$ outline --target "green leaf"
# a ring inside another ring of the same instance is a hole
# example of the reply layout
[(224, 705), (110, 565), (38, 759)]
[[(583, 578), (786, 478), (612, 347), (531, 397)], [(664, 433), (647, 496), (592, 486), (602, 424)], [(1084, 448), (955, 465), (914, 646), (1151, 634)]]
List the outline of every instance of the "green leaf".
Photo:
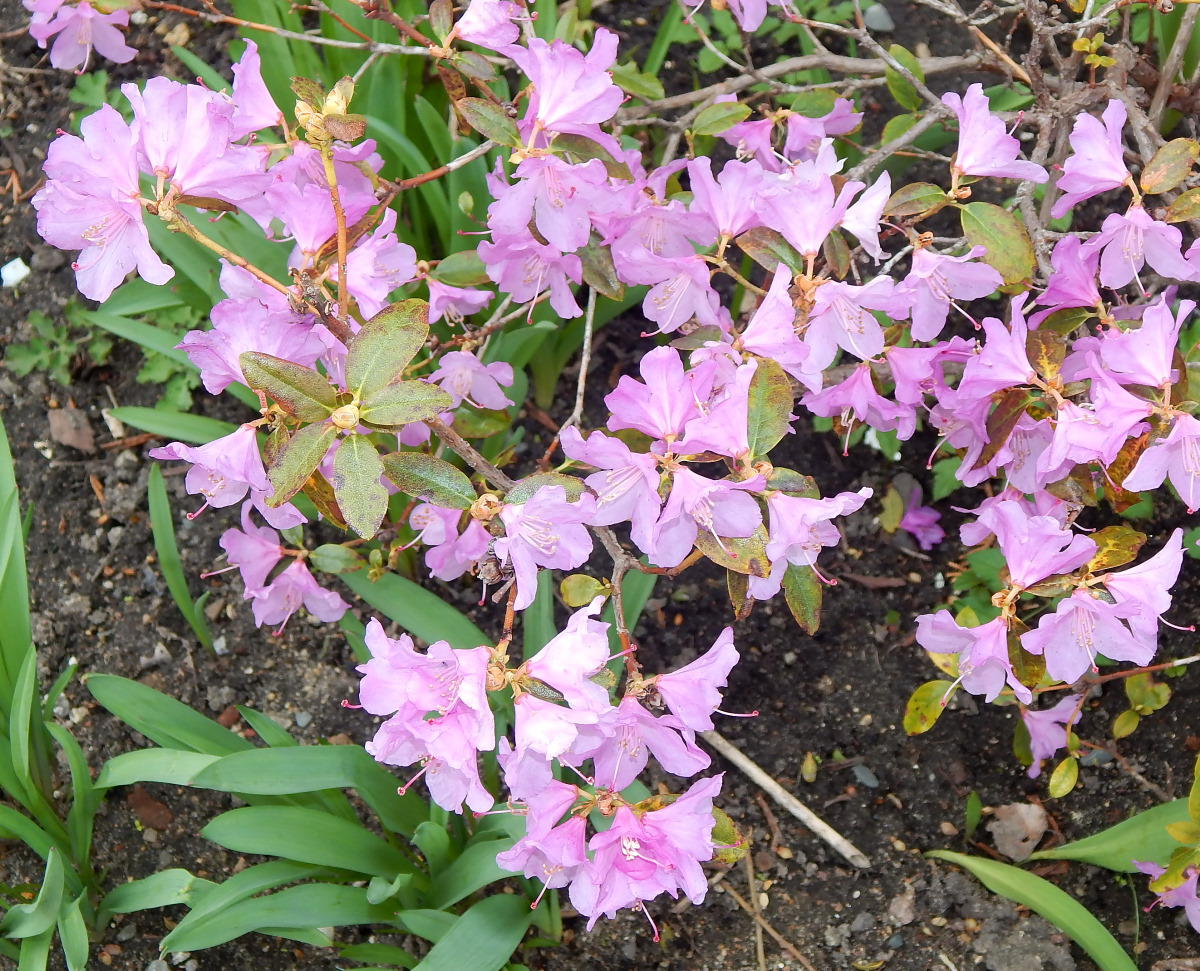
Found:
[(32, 790), (37, 787), (31, 771), (31, 733), (33, 729), (32, 719), (39, 696), (37, 680), (37, 651), (30, 648), (18, 672), (13, 688), (8, 728), (9, 740), (8, 748), (14, 770), (24, 785)]
[(235, 432), (238, 426), (201, 415), (171, 411), (164, 409), (127, 406), (109, 409), (107, 413), (115, 419), (139, 429), (172, 440), (202, 445)]
[(783, 588), (787, 605), (798, 625), (807, 633), (811, 635), (816, 632), (820, 624), (823, 586), (812, 567), (789, 563), (783, 578)]
[(356, 788), (367, 783), (368, 777), (377, 776), (394, 786), (394, 777), (358, 745), (303, 746), (256, 748), (209, 761), (181, 784), (233, 793), (260, 795), (286, 795), (332, 789)]
[(342, 581), (362, 599), (397, 623), (411, 634), (430, 643), (445, 639), (453, 648), (468, 649), (492, 643), (492, 639), (487, 636), (466, 617), (439, 596), (395, 574), (385, 574), (372, 582), (364, 571), (343, 575)]
[(760, 524), (749, 537), (719, 537), (707, 530), (699, 530), (695, 540), (695, 547), (716, 564), (739, 573), (760, 577), (769, 576), (770, 562), (765, 552), (767, 536), (765, 527)]
[(1135, 872), (1134, 860), (1149, 861), (1165, 866), (1178, 844), (1166, 831), (1165, 826), (1188, 819), (1187, 800), (1179, 799), (1145, 810), (1092, 836), (1031, 854), (1030, 860), (1056, 859), (1080, 861), (1119, 872)]
[(352, 434), (342, 439), (335, 453), (330, 481), (340, 510), (348, 526), (365, 539), (373, 538), (387, 510), (388, 494), (381, 481), (384, 468), (374, 444), (364, 435)]
[(197, 920), (183, 933), (172, 933), (172, 949), (192, 951), (215, 946), (255, 931), (294, 929), (303, 930), (325, 927), (390, 922), (395, 915), (396, 908), (388, 904), (372, 905), (367, 901), (365, 888), (318, 883), (311, 883), (285, 889), (276, 893), (244, 900)]
[(362, 556), (354, 550), (342, 544), (324, 544), (311, 551), (308, 560), (310, 565), (316, 569), (329, 574), (341, 574), (355, 571), (364, 567), (367, 563)]
[(965, 839), (969, 842), (973, 839), (982, 817), (982, 802), (977, 792), (973, 790), (967, 796), (964, 815), (964, 831)]
[(47, 857), (44, 878), (38, 896), (32, 903), (14, 905), (8, 909), (0, 923), (0, 935), (15, 939), (34, 937), (53, 927), (57, 919), (62, 901), (64, 888), (64, 870), (61, 852), (53, 847)]
[(534, 916), (525, 896), (498, 894), (480, 901), (458, 919), (417, 967), (417, 971), (499, 971), (511, 958)]
[(430, 277), (449, 286), (465, 287), (486, 286), (491, 282), (485, 267), (476, 250), (471, 249), (454, 253), (440, 261), (436, 267), (430, 271)]
[(512, 873), (497, 866), (496, 855), (511, 848), (516, 841), (513, 837), (474, 841), (446, 868), (435, 871), (428, 899), (430, 906), (445, 909), (492, 883), (510, 877)]
[(402, 451), (383, 455), (382, 460), (385, 476), (402, 491), (412, 497), (450, 509), (468, 509), (476, 499), (476, 493), (468, 477), (460, 470), (443, 459), (423, 453)]
[(573, 574), (563, 578), (560, 584), (560, 594), (564, 603), (570, 608), (579, 608), (589, 604), (598, 596), (608, 597), (612, 585), (591, 576), (584, 574)]
[[(885, 78), (888, 89), (898, 103), (908, 111), (917, 111), (923, 105), (923, 99), (911, 82), (898, 71), (888, 65), (885, 69)], [(919, 81), (924, 82), (925, 76), (917, 58), (901, 45), (894, 44), (889, 47), (888, 52), (892, 57), (897, 62)]]
[(57, 918), (57, 925), (60, 944), (63, 951), (68, 971), (86, 971), (89, 954), (89, 944), (88, 929), (81, 908), (87, 894), (82, 894), (72, 900), (64, 903)]
[(1013, 866), (997, 861), (936, 849), (923, 854), (928, 858), (938, 859), (961, 867), (974, 875), (990, 890), (1033, 910), (1069, 936), (1090, 956), (1103, 971), (1138, 971), (1135, 964), (1108, 931), (1084, 906), (1047, 880)]
[(614, 82), (627, 93), (644, 101), (652, 101), (664, 98), (664, 89), (662, 84), (654, 74), (639, 72), (635, 63), (630, 63), (615, 65), (609, 70)]
[(248, 387), (255, 391), (262, 391), (275, 401), (283, 411), (303, 422), (319, 421), (329, 417), (337, 406), (336, 394), (328, 379), (312, 369), (272, 355), (251, 351), (239, 354), (239, 362)]
[(580, 478), (560, 473), (548, 472), (532, 474), (516, 482), (505, 496), (505, 502), (517, 504), (528, 502), (543, 487), (563, 487), (567, 501), (576, 502), (588, 488)]
[(413, 968), (419, 961), (402, 948), (392, 945), (376, 943), (365, 943), (341, 948), (339, 955), (340, 959), (372, 964), (376, 966), (397, 966), (403, 968)]
[(390, 304), (366, 322), (348, 345), (345, 367), (347, 389), (362, 401), (398, 378), (423, 345), (428, 337), (428, 305), (424, 300), (409, 299)]
[(716, 135), (745, 120), (751, 113), (751, 108), (747, 105), (735, 102), (726, 102), (710, 105), (702, 110), (697, 116), (692, 125), (692, 131), (694, 135)]
[(514, 122), (501, 107), (485, 99), (479, 98), (462, 98), (455, 103), (455, 107), (468, 124), (485, 137), (500, 145), (515, 149), (522, 147), (521, 136)]
[(1012, 285), (1024, 282), (1031, 278), (1035, 268), (1035, 259), (1032, 244), (1024, 227), (1015, 215), (991, 203), (975, 202), (961, 206), (960, 213), (963, 232), (971, 246), (980, 245), (985, 247), (984, 261), (999, 272), (1005, 284)]
[(157, 744), (166, 748), (182, 749), (214, 755), (224, 755), (252, 748), (251, 743), (178, 701), (162, 694), (147, 686), (115, 675), (92, 674), (84, 682), (94, 698), (115, 716)]
[(20, 956), (16, 971), (45, 971), (54, 934), (54, 930), (52, 926), (38, 935), (24, 938), (20, 950)]
[(161, 572), (173, 599), (179, 610), (201, 643), (211, 649), (212, 639), (202, 615), (197, 615), (180, 558), (174, 530), (172, 515), (160, 465), (156, 463), (151, 469), (148, 481), (148, 502), (152, 534)]
[[(224, 847), (238, 852), (281, 857), (285, 859), (391, 878), (400, 872), (413, 872), (413, 865), (407, 856), (358, 824), (317, 810), (288, 806), (250, 806), (229, 811), (216, 818), (201, 831), (201, 835)], [(319, 921), (312, 926), (327, 926), (329, 922)]]
[(793, 396), (789, 378), (777, 362), (768, 358), (758, 358), (756, 370), (749, 384), (747, 439), (750, 459), (756, 459), (765, 456), (789, 431)]
[(108, 788), (145, 782), (152, 782), (176, 785), (190, 785), (192, 778), (214, 763), (221, 760), (221, 756), (207, 753), (157, 747), (136, 750), (118, 755), (106, 762), (95, 782), (96, 788)]
[(285, 441), (270, 461), (267, 470), (269, 480), (273, 488), (273, 494), (268, 500), (268, 506), (278, 506), (288, 501), (301, 490), (322, 461), (339, 430), (337, 426), (329, 422), (305, 425)]
[(1125, 738), (1136, 730), (1142, 717), (1134, 710), (1124, 710), (1113, 721), (1111, 731), (1114, 739)]
[(795, 274), (805, 269), (805, 258), (777, 231), (761, 227), (755, 227), (734, 238), (736, 245), (762, 267), (774, 273), (781, 262)]
[(925, 683), (915, 690), (906, 704), (903, 719), (903, 728), (908, 735), (922, 734), (932, 728), (944, 710), (944, 699), (953, 686), (950, 681), (936, 680)]
[(1192, 786), (1190, 790), (1187, 804), (1188, 808), (1189, 818), (1200, 826), (1200, 772), (1197, 772)]
[(901, 187), (892, 194), (883, 211), (884, 215), (899, 217), (919, 216), (940, 209), (947, 201), (947, 193), (939, 186), (927, 183), (911, 183)]
[(329, 876), (330, 871), (326, 868), (280, 860), (250, 866), (219, 884), (197, 880), (195, 889), (190, 891), (185, 901), (192, 909), (160, 943), (162, 952), (177, 950), (176, 941), (186, 938), (194, 927), (206, 917), (265, 890), (274, 889), (286, 883)]
[(1188, 138), (1177, 138), (1160, 147), (1144, 168), (1140, 176), (1139, 182), (1142, 192), (1148, 194), (1160, 194), (1176, 188), (1189, 174), (1200, 153), (1200, 145), (1196, 140)]
[(581, 262), (583, 283), (595, 290), (599, 295), (615, 301), (623, 300), (625, 292), (624, 285), (617, 273), (609, 247), (602, 245), (599, 234), (593, 229), (587, 244), (577, 252)]
[(453, 401), (449, 394), (437, 386), (419, 381), (401, 381), (389, 384), (374, 391), (362, 401), (360, 417), (368, 425), (390, 428), (410, 423), (428, 420), (453, 407)]

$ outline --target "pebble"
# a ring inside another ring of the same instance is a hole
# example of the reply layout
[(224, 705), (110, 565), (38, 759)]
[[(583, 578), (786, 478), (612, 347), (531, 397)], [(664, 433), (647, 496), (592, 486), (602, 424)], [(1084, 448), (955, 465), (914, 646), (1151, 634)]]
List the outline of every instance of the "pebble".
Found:
[(115, 935), (117, 942), (124, 942), (133, 938), (137, 933), (137, 925), (133, 922), (126, 922), (120, 928)]
[(15, 288), (29, 276), (31, 271), (29, 266), (19, 256), (0, 267), (0, 283), (7, 288)]
[(855, 917), (850, 926), (851, 932), (856, 934), (865, 932), (872, 929), (877, 922), (875, 917), (869, 913), (860, 913)]
[(297, 712), (294, 716), (296, 726), (303, 729), (313, 722), (313, 714), (306, 712)]
[(861, 784), (870, 788), (878, 788), (880, 784), (879, 780), (872, 770), (863, 765), (859, 764), (852, 767), (852, 773), (857, 781)]
[(34, 248), (30, 266), (33, 270), (43, 272), (51, 272), (59, 269), (66, 264), (67, 257), (65, 252), (54, 247), (46, 246), (39, 246)]
[(882, 33), (888, 33), (894, 31), (896, 26), (892, 17), (884, 5), (879, 2), (863, 9), (863, 25), (871, 30)]
[(885, 943), (885, 947), (894, 950), (896, 950), (902, 947), (904, 942), (902, 935), (897, 933), (889, 937)]
[(164, 869), (170, 867), (174, 862), (174, 855), (169, 851), (164, 849), (160, 851), (157, 858), (157, 862), (160, 869)]
[(214, 639), (213, 644), (213, 651), (219, 656), (223, 656), (229, 653), (225, 636), (223, 635)]
[(161, 959), (155, 959), (146, 965), (145, 971), (170, 971), (170, 968), (167, 962)]

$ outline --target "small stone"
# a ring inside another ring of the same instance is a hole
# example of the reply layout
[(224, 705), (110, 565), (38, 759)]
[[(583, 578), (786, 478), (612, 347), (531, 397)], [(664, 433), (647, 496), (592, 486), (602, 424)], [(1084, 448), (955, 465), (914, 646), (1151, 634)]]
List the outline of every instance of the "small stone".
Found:
[(877, 3), (864, 9), (862, 13), (864, 26), (870, 30), (881, 33), (889, 33), (895, 30), (895, 22), (886, 8), (883, 4)]
[(896, 950), (902, 947), (904, 942), (902, 935), (897, 933), (889, 937), (885, 943), (885, 947), (894, 950)]
[(852, 773), (857, 781), (861, 784), (870, 788), (878, 788), (880, 784), (879, 780), (873, 771), (863, 765), (859, 764), (852, 767)]
[(174, 862), (174, 855), (169, 851), (164, 849), (160, 851), (157, 858), (157, 862), (160, 869), (167, 868), (171, 866)]
[(90, 714), (90, 709), (85, 706), (71, 708), (70, 715), (71, 722), (78, 725), (82, 723)]
[(944, 821), (939, 824), (939, 830), (943, 835), (951, 837), (957, 835), (958, 831), (957, 827), (952, 823), (948, 821)]
[(207, 707), (213, 711), (224, 711), (234, 700), (236, 695), (233, 689), (227, 685), (221, 684), (209, 687), (206, 696)]
[(0, 283), (7, 288), (14, 288), (30, 276), (31, 270), (24, 260), (18, 257), (0, 267)]
[(894, 926), (904, 926), (912, 922), (915, 918), (915, 889), (911, 885), (902, 892), (898, 894), (890, 901), (886, 913), (886, 920)]
[(313, 714), (306, 712), (297, 712), (294, 716), (296, 726), (302, 729), (307, 727), (313, 722)]
[(139, 656), (139, 669), (143, 671), (162, 665), (171, 661), (173, 658), (163, 643), (159, 642), (155, 644), (153, 655), (149, 657), (143, 656)]
[(191, 953), (187, 951), (181, 951), (179, 952), (172, 952), (169, 956), (170, 962), (176, 965), (182, 965), (191, 957)]
[(67, 256), (65, 252), (54, 247), (48, 246), (39, 246), (34, 248), (30, 263), (32, 270), (40, 272), (54, 272), (66, 264)]
[(167, 962), (161, 959), (155, 959), (146, 965), (145, 971), (170, 971), (170, 968)]
[(226, 656), (229, 652), (225, 636), (223, 635), (214, 639), (213, 644), (213, 651), (219, 656)]
[(197, 959), (193, 958), (186, 962), (183, 966), (184, 971), (199, 971), (199, 963)]
[(241, 717), (240, 713), (236, 705), (230, 703), (217, 717), (217, 722), (227, 729), (231, 729), (237, 724)]
[(850, 926), (851, 933), (858, 934), (871, 930), (877, 923), (876, 919), (871, 913), (860, 913), (855, 917)]
[(137, 933), (137, 927), (135, 923), (131, 921), (126, 921), (116, 933), (115, 937), (118, 942), (124, 942), (133, 938)]
[(151, 828), (145, 828), (142, 833), (144, 841), (148, 843), (157, 843), (159, 836), (159, 832)]

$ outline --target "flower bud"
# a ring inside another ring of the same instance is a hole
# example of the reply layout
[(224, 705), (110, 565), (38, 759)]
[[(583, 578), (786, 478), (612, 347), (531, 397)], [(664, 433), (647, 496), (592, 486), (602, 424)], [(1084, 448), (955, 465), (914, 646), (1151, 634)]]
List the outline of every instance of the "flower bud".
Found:
[(348, 430), (357, 427), (360, 419), (360, 412), (358, 406), (354, 404), (349, 404), (340, 407), (333, 411), (330, 417), (333, 424), (339, 428)]

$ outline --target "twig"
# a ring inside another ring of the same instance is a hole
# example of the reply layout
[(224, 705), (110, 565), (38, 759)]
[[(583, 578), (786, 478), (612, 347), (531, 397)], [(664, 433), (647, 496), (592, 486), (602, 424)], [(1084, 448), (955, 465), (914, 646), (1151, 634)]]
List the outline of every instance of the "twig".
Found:
[(593, 288), (589, 288), (589, 294), (584, 323), (584, 333), (574, 409), (571, 414), (561, 425), (559, 429), (559, 436), (562, 430), (577, 424), (581, 419), (584, 405), (585, 387), (589, 371), (593, 334), (594, 319), (597, 300), (597, 291)]
[(789, 955), (799, 962), (809, 971), (816, 971), (815, 968), (799, 950), (773, 928), (769, 922), (759, 914), (755, 913), (750, 904), (735, 891), (723, 878), (716, 883), (727, 893), (754, 919), (757, 925), (762, 927)]
[(494, 487), (507, 491), (516, 483), (511, 478), (491, 464), (472, 446), (455, 431), (439, 419), (435, 418), (427, 421), (431, 429), (443, 442), (468, 463), (471, 467), (485, 476)]
[(994, 52), (1013, 72), (1013, 76), (1026, 84), (1032, 84), (1031, 78), (1024, 68), (1014, 62), (996, 43), (977, 27), (971, 25), (970, 29), (975, 36), (977, 40)]
[(1195, 27), (1197, 19), (1200, 15), (1200, 8), (1195, 4), (1188, 4), (1178, 28), (1178, 32), (1160, 73), (1158, 83), (1154, 92), (1149, 111), (1149, 120), (1156, 130), (1160, 127), (1163, 114), (1177, 74), (1181, 67)]
[(756, 792), (755, 798), (763, 814), (771, 835), (771, 849), (774, 851), (783, 844), (782, 834), (776, 818), (765, 798), (761, 792)]
[(942, 117), (933, 111), (923, 116), (906, 131), (891, 141), (875, 149), (846, 175), (849, 180), (861, 180), (869, 176), (891, 155), (915, 141), (923, 133), (942, 121)]
[(459, 169), (485, 154), (497, 145), (491, 140), (487, 140), (460, 156), (445, 164), (420, 175), (390, 183), (380, 178), (381, 184), (385, 184), (395, 189), (402, 190), (416, 187), (448, 174)]
[(866, 868), (871, 865), (869, 858), (788, 791), (719, 733), (715, 731), (705, 731), (700, 734), (718, 753), (739, 769), (777, 802), (854, 866)]
[(760, 971), (766, 971), (766, 962), (763, 937), (762, 913), (755, 882), (754, 865), (749, 852), (743, 858), (747, 879), (748, 896), (753, 909), (751, 914), (755, 919), (755, 947), (757, 960)]

